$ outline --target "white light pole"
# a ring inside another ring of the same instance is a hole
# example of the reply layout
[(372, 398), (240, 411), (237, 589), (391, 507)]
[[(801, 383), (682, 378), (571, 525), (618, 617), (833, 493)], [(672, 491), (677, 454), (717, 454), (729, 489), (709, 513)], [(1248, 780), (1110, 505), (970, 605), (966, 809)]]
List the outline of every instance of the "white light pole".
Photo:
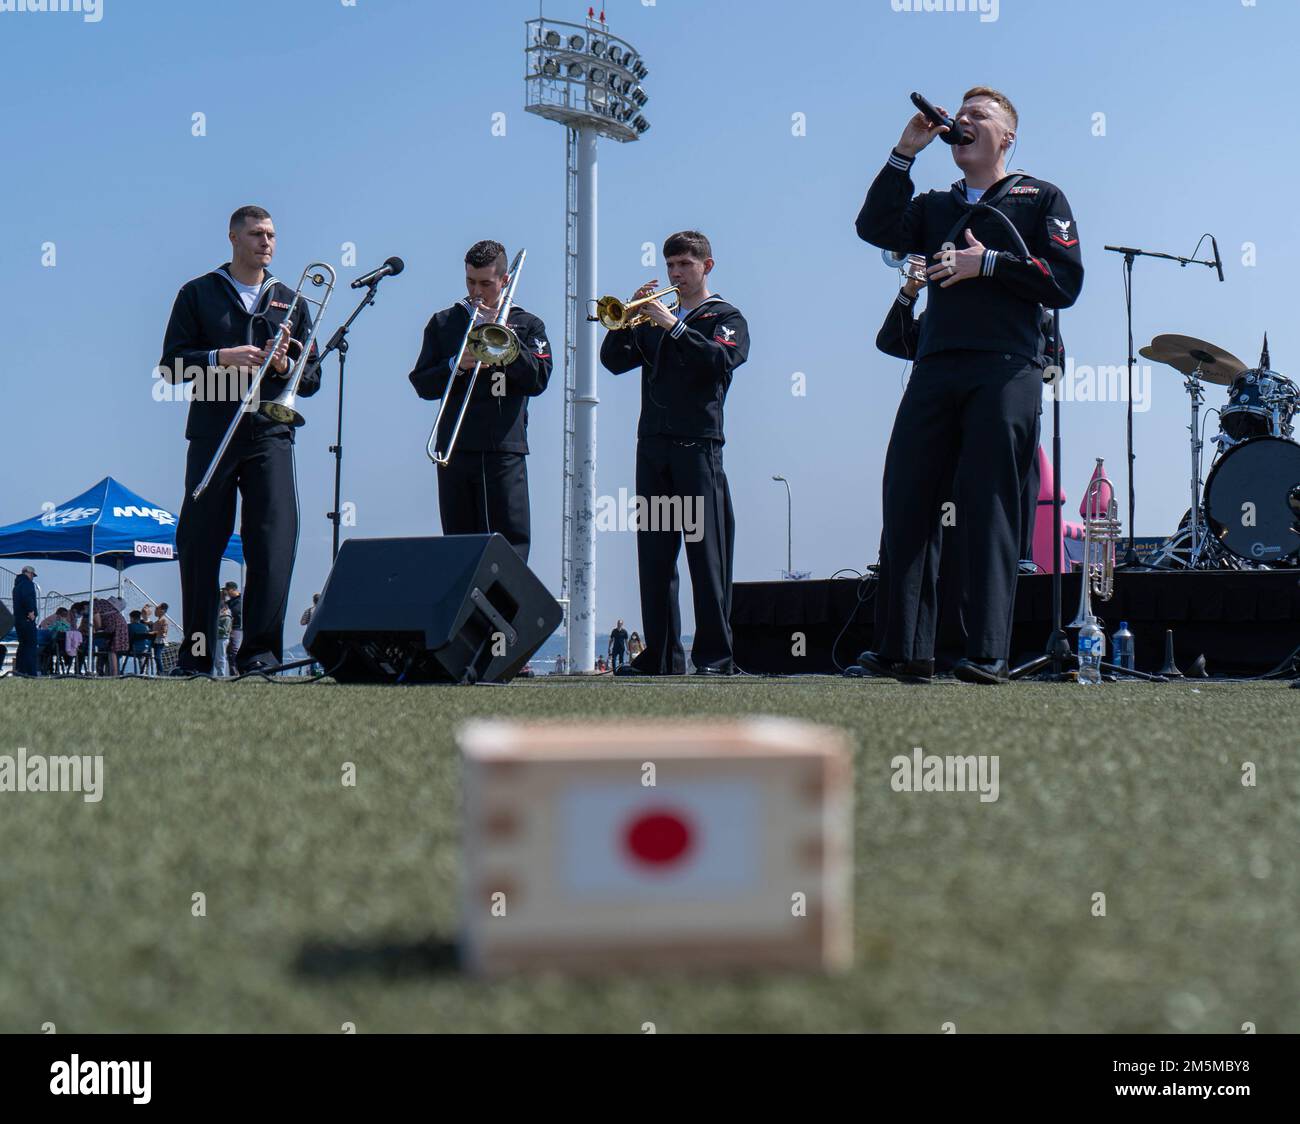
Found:
[(649, 72), (630, 44), (607, 33), (603, 16), (580, 24), (540, 18), (526, 22), (525, 68), (526, 110), (567, 126), (566, 207), (565, 410), (563, 467), (561, 601), (566, 610), (567, 670), (585, 672), (594, 671), (596, 626), (595, 581), (596, 428), (598, 341), (596, 325), (585, 316), (586, 304), (597, 299), (597, 141), (601, 136), (623, 142), (635, 141), (651, 127), (641, 111), (648, 98), (640, 84)]
[(784, 483), (787, 493), (787, 561), (786, 575), (788, 579), (792, 573), (792, 499), (790, 485), (787, 479), (781, 475), (773, 475), (773, 481)]
[[(569, 458), (574, 470), (571, 487), (569, 592), (570, 602), (568, 641), (571, 657), (576, 653), (579, 671), (594, 672), (596, 623), (595, 612), (595, 536), (594, 509), (596, 502), (597, 409), (598, 402), (597, 371), (599, 349), (596, 323), (575, 315), (575, 329), (572, 452)], [(577, 230), (577, 293), (597, 293), (597, 229), (598, 195), (597, 134), (589, 128), (576, 129), (578, 225)]]

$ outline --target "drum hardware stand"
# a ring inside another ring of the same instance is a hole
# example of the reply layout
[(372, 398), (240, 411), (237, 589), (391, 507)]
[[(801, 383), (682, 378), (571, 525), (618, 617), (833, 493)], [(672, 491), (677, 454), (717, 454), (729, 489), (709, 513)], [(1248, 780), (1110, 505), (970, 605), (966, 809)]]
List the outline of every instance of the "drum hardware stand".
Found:
[(1199, 567), (1202, 543), (1201, 528), (1201, 496), (1202, 488), (1201, 461), (1203, 444), (1199, 426), (1200, 407), (1204, 399), (1204, 390), (1200, 379), (1201, 365), (1196, 370), (1186, 376), (1184, 385), (1190, 397), (1191, 405), (1191, 421), (1190, 425), (1192, 465), (1191, 489), (1190, 528), (1191, 536), (1187, 569), (1194, 570)]
[(1127, 375), (1128, 383), (1126, 452), (1128, 468), (1129, 532), (1128, 548), (1121, 565), (1137, 567), (1141, 565), (1135, 546), (1135, 496), (1133, 472), (1135, 457), (1133, 449), (1133, 372), (1136, 365), (1133, 336), (1133, 264), (1137, 256), (1150, 257), (1173, 261), (1184, 267), (1190, 264), (1202, 265), (1219, 269), (1216, 250), (1216, 260), (1206, 261), (1129, 247), (1108, 245), (1103, 248), (1109, 252), (1121, 253), (1124, 257), (1124, 287), (1127, 325), (1128, 359)]

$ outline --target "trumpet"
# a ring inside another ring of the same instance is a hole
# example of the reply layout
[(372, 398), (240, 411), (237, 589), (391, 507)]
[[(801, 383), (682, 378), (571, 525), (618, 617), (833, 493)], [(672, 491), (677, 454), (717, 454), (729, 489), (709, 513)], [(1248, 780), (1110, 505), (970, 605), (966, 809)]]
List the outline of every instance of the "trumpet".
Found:
[[(507, 366), (517, 358), (521, 348), (517, 335), (507, 324), (526, 250), (521, 249), (509, 267), (509, 283), (503, 295), (498, 313), (492, 321), (478, 322), (479, 306), (475, 306), (459, 349), (453, 361), (447, 387), (443, 395), (426, 447), (426, 453), (435, 465), (443, 468), (449, 463), (481, 369), (484, 365)], [(460, 365), (467, 351), (476, 361), (468, 376), (463, 400), (444, 453), (436, 448), (438, 434), (451, 394), (452, 386), (461, 374)]]
[[(678, 291), (678, 287), (671, 286), (639, 299), (624, 301), (612, 296), (606, 296), (598, 299), (595, 303), (595, 315), (588, 315), (588, 321), (598, 321), (609, 330), (619, 330), (631, 328), (648, 320), (648, 316), (636, 310), (651, 302)], [(666, 306), (668, 311), (675, 311), (679, 304), (675, 300), (672, 305)]]
[[(1102, 486), (1110, 486), (1110, 481), (1102, 477), (1092, 479), (1085, 496), (1084, 541), (1084, 554), (1081, 572), (1081, 589), (1078, 613), (1068, 627), (1081, 628), (1090, 620), (1095, 620), (1090, 599), (1094, 593), (1102, 601), (1110, 600), (1113, 594), (1115, 548), (1120, 538), (1121, 528), (1118, 516), (1118, 505), (1112, 490), (1110, 501), (1102, 512), (1101, 492)], [(1097, 458), (1098, 470), (1103, 466), (1103, 458)]]
[[(305, 423), (295, 407), (296, 394), (310, 359), (311, 349), (336, 281), (336, 271), (327, 263), (315, 262), (305, 267), (296, 290), (275, 337), (268, 344), (268, 354), (251, 382), (202, 479), (192, 493), (192, 499), (197, 500), (210, 484), (245, 414), (256, 411), (276, 422), (296, 427)], [(301, 343), (299, 356), (287, 379), (286, 387), (275, 400), (254, 407), (262, 382), (270, 367), (282, 335), (292, 331), (292, 320), (300, 302), (317, 305), (317, 311), (306, 339)], [(309, 280), (316, 287), (325, 286), (325, 293), (320, 299), (304, 296), (304, 290)]]
[(882, 261), (890, 268), (901, 272), (904, 278), (914, 280), (923, 283), (927, 281), (925, 270), (925, 259), (919, 255), (910, 255), (884, 249), (881, 253)]

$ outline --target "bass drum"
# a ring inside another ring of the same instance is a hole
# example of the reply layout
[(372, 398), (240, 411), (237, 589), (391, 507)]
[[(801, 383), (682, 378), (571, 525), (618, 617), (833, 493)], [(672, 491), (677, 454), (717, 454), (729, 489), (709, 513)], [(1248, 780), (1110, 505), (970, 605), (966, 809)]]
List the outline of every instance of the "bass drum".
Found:
[(1226, 550), (1242, 559), (1267, 565), (1293, 566), (1300, 551), (1300, 445), (1274, 436), (1259, 436), (1243, 442), (1228, 450), (1215, 464), (1205, 484), (1204, 504), (1210, 532)]

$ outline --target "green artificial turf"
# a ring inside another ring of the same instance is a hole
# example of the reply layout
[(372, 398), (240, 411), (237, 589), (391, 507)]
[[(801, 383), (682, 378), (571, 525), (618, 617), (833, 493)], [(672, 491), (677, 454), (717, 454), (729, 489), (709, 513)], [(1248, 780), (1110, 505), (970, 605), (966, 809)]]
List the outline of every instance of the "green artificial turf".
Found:
[[(521, 681), (505, 687), (393, 689), (253, 682), (0, 682), (0, 752), (104, 754), (104, 799), (91, 805), (72, 793), (0, 793), (0, 1032), (33, 1032), (52, 1021), (60, 1032), (151, 1031), (398, 1031), (613, 1032), (788, 1031), (989, 1031), (1219, 1031), (1300, 1032), (1300, 693), (1274, 683), (1023, 685), (1000, 689), (807, 678), (724, 681)], [(856, 742), (855, 968), (844, 977), (762, 974), (470, 979), (456, 967), (459, 771), (452, 735), (471, 716), (617, 718), (754, 714), (789, 715), (847, 727)], [(990, 804), (969, 793), (898, 793), (890, 787), (890, 758), (919, 746), (929, 753), (999, 754), (1000, 798)], [(206, 894), (207, 917), (191, 916), (193, 893)], [(341, 785), (343, 763), (356, 763), (357, 786)], [(1242, 786), (1242, 763), (1255, 763), (1257, 785)], [(1106, 894), (1106, 917), (1091, 916), (1096, 892)]]

